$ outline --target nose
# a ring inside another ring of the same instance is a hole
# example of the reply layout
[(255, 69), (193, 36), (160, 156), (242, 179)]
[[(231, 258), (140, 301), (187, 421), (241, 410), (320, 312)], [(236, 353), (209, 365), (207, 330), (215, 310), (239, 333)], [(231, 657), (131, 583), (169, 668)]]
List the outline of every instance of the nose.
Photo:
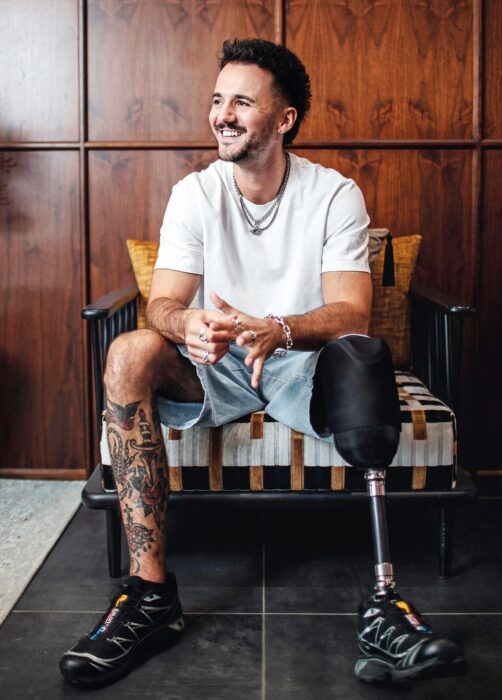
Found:
[(236, 117), (234, 108), (232, 103), (230, 100), (224, 102), (220, 107), (217, 114), (217, 121), (224, 123), (231, 123), (235, 121)]

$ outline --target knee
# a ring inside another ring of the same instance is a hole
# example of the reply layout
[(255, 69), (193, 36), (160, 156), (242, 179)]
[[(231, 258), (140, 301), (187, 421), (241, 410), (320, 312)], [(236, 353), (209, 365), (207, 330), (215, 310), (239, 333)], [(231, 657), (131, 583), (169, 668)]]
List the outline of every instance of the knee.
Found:
[(162, 336), (154, 330), (143, 329), (120, 335), (112, 342), (108, 351), (104, 379), (105, 386), (108, 392), (113, 391), (127, 384), (139, 382), (148, 382), (156, 359), (161, 353), (166, 351), (166, 342)]

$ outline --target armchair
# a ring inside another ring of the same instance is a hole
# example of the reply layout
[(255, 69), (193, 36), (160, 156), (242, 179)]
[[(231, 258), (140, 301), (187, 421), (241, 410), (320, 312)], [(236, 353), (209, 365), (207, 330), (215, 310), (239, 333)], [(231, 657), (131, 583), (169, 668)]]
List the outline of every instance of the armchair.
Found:
[[(378, 471), (379, 486), (375, 489), (375, 479), (365, 479), (362, 471), (348, 466), (334, 446), (288, 429), (259, 412), (219, 428), (193, 428), (183, 432), (165, 427), (164, 436), (168, 455), (170, 499), (217, 501), (222, 498), (261, 499), (271, 503), (287, 498), (297, 501), (305, 499), (332, 500), (366, 498), (366, 480), (373, 505), (372, 510), (377, 566), (389, 558), (385, 527), (383, 473)], [(468, 475), (457, 470), (455, 408), (457, 404), (464, 318), (473, 314), (474, 308), (458, 300), (423, 286), (414, 285), (406, 294), (411, 308), (411, 364), (395, 368), (401, 406), (402, 434), (397, 454), (386, 472), (387, 498), (428, 498), (437, 504), (439, 515), (439, 576), (449, 576), (451, 563), (451, 520), (454, 506), (459, 501), (473, 496), (474, 490)], [(82, 316), (90, 325), (98, 436), (102, 431), (104, 402), (103, 375), (108, 346), (119, 334), (137, 328), (139, 291), (135, 285), (111, 292), (82, 310)], [(121, 569), (121, 524), (117, 497), (106, 441), (101, 439), (101, 462), (95, 469), (83, 491), (83, 503), (90, 508), (103, 509), (106, 514), (109, 573), (112, 577), (119, 576)], [(385, 275), (389, 275), (389, 257), (387, 253)]]

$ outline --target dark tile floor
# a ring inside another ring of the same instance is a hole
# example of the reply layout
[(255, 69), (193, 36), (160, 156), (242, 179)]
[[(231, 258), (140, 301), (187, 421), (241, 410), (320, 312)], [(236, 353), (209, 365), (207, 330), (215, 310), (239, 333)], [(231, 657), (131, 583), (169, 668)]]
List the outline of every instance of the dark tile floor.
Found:
[(175, 700), (313, 700), (392, 697), (437, 700), (454, 698), (484, 700), (502, 698), (502, 500), (483, 499), (460, 508), (455, 526), (454, 576), (445, 582), (437, 579), (435, 515), (430, 505), (392, 502), (389, 507), (391, 542), (400, 592), (428, 616), (432, 626), (463, 642), (469, 667), (466, 677), (426, 681), (391, 689), (372, 688), (354, 680), (356, 605), (372, 588), (372, 560), (368, 513), (364, 502), (330, 506), (273, 508), (197, 507), (182, 503), (172, 510), (169, 525), (170, 568), (176, 572), (187, 619), (187, 632), (177, 645), (159, 653), (114, 686), (89, 692), (64, 684), (57, 667), (60, 654), (92, 626), (117, 585), (107, 577), (103, 513), (81, 509), (0, 630), (0, 697), (6, 700), (55, 699), (88, 696), (99, 698), (147, 698)]

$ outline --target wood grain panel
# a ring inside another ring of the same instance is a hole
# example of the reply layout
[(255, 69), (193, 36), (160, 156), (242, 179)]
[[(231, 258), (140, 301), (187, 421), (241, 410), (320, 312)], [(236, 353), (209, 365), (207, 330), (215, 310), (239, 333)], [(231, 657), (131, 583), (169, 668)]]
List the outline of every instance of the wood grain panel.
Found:
[(0, 141), (6, 142), (33, 141), (74, 141), (79, 139), (78, 84), (78, 0), (1, 0), (0, 5)]
[(485, 126), (484, 137), (502, 139), (502, 44), (501, 40), (502, 34), (502, 5), (501, 1), (491, 2), (484, 2), (484, 28), (485, 46), (484, 51), (485, 87), (484, 93), (485, 101)]
[(211, 145), (212, 138), (207, 119), (212, 91), (217, 73), (217, 56), (224, 38), (255, 36), (274, 40), (274, 0), (212, 0), (208, 2), (197, 0), (147, 0), (116, 3), (108, 0), (91, 0), (88, 7), (89, 65), (89, 132), (91, 140), (205, 140)]
[(33, 469), (75, 469), (85, 467), (86, 406), (84, 392), (80, 311), (81, 305), (81, 251), (79, 219), (79, 155), (75, 152), (2, 152), (0, 156), (0, 177), (2, 182), (0, 208), (0, 302), (2, 322), (0, 326), (0, 383), (2, 390), (0, 405), (0, 464), (2, 468)]
[(485, 188), (483, 200), (482, 259), (480, 274), (481, 278), (478, 319), (478, 334), (475, 361), (475, 406), (476, 464), (479, 469), (502, 469), (502, 460), (500, 442), (500, 426), (502, 386), (502, 367), (501, 358), (502, 336), (502, 299), (501, 290), (502, 268), (502, 180), (500, 176), (502, 169), (502, 149), (485, 152), (484, 169)]
[(421, 0), (362, 0), (347, 2), (343, 0), (288, 0), (286, 43), (304, 62), (312, 77), (313, 99), (311, 114), (300, 134), (300, 139), (331, 139), (472, 138), (472, 78), (473, 50), (472, 36), (473, 14), (472, 1), (447, 0), (428, 2)]
[(93, 299), (118, 287), (135, 282), (125, 243), (127, 238), (158, 240), (160, 227), (172, 186), (184, 176), (195, 170), (201, 170), (217, 158), (216, 151), (92, 151), (89, 155), (90, 250), (91, 274), (91, 298)]
[(462, 296), (467, 301), (472, 302), (474, 298), (477, 251), (471, 227), (471, 152), (464, 150), (316, 150), (296, 149), (297, 154), (338, 170), (344, 175), (354, 179), (362, 189), (372, 226), (389, 228), (394, 236), (421, 233), (423, 240), (416, 275), (417, 281), (434, 286), (446, 292)]

